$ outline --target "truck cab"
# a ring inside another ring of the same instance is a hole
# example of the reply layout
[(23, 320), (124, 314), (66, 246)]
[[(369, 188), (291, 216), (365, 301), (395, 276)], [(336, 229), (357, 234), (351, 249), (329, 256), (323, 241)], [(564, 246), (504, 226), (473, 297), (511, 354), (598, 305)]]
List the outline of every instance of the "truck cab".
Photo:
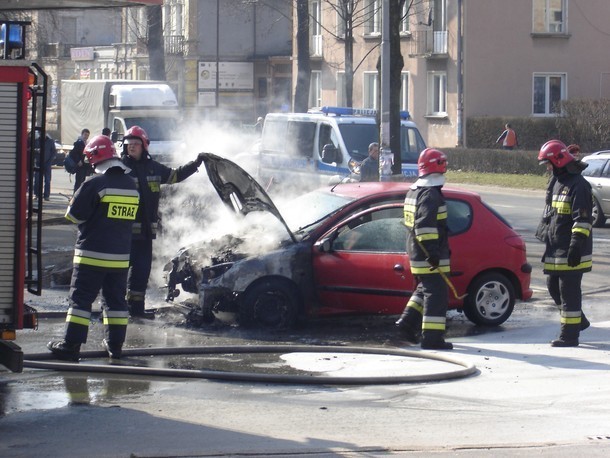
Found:
[[(287, 183), (304, 185), (311, 187), (324, 185), (339, 178), (349, 178), (359, 181), (359, 165), (368, 155), (368, 147), (371, 142), (379, 142), (379, 129), (375, 120), (376, 110), (369, 110), (335, 107), (323, 107), (319, 111), (306, 113), (271, 113), (266, 115), (262, 134), (259, 155), (259, 177), (263, 183), (274, 184)], [(405, 177), (417, 177), (417, 160), (421, 151), (427, 147), (415, 123), (409, 120), (409, 114), (404, 111), (401, 115), (401, 148), (402, 172)]]

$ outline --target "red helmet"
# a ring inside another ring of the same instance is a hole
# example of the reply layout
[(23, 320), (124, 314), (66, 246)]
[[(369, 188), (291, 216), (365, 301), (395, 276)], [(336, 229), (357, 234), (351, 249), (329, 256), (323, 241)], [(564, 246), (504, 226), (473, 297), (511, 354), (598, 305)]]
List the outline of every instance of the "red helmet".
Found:
[(90, 164), (94, 166), (109, 159), (118, 158), (115, 147), (111, 139), (103, 135), (98, 135), (89, 140), (85, 147), (84, 151)]
[(144, 129), (138, 126), (132, 126), (126, 133), (123, 138), (125, 140), (132, 138), (136, 138), (142, 141), (143, 148), (146, 152), (150, 143), (149, 137)]
[(558, 140), (550, 140), (543, 145), (540, 150), (538, 156), (538, 160), (540, 164), (544, 164), (550, 161), (555, 167), (560, 168), (565, 167), (569, 162), (575, 161), (575, 157), (568, 151), (568, 149), (564, 143)]
[(447, 169), (447, 157), (442, 151), (431, 148), (426, 148), (421, 153), (418, 160), (418, 167), (419, 171), (418, 176), (421, 177), (434, 173), (445, 173)]

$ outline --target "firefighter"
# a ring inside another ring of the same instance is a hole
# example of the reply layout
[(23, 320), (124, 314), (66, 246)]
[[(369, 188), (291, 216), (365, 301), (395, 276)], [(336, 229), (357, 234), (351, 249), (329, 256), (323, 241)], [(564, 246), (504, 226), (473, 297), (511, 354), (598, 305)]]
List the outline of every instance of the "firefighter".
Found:
[(88, 141), (84, 151), (96, 174), (83, 182), (70, 201), (65, 217), (78, 225), (78, 234), (75, 249), (64, 340), (48, 342), (47, 348), (60, 359), (78, 361), (80, 354), (80, 345), (86, 343), (92, 305), (101, 288), (102, 296), (102, 311), (105, 334), (103, 345), (111, 358), (120, 358), (128, 321), (128, 312), (125, 298), (133, 224), (137, 212), (139, 196), (133, 179), (127, 175), (129, 169), (120, 161), (112, 141), (107, 137), (99, 135)]
[(582, 313), (582, 301), (581, 284), (583, 274), (592, 270), (592, 197), (591, 186), (581, 174), (587, 164), (575, 158), (561, 141), (551, 139), (541, 147), (538, 157), (540, 164), (545, 164), (552, 172), (553, 176), (549, 188), (551, 207), (546, 233), (544, 238), (546, 245), (542, 260), (544, 267), (544, 273), (548, 275), (547, 284), (550, 295), (560, 307), (560, 319), (561, 327), (560, 336), (550, 342), (553, 347), (573, 347), (579, 345), (579, 333), (590, 325)]
[(421, 348), (426, 349), (449, 350), (453, 348), (452, 344), (444, 340), (448, 302), (447, 286), (441, 272), (448, 274), (450, 270), (450, 252), (448, 242), (447, 219), (447, 209), (441, 189), (445, 181), (445, 173), (447, 169), (446, 155), (438, 149), (426, 148), (420, 155), (418, 161), (418, 178), (407, 194), (404, 205), (404, 219), (407, 230), (407, 250), (410, 261), (411, 271), (418, 284), (396, 324), (404, 338), (408, 341), (415, 344), (419, 342), (421, 329)]
[(162, 184), (173, 184), (184, 180), (196, 172), (203, 161), (201, 153), (196, 160), (175, 169), (165, 166), (152, 159), (148, 152), (150, 141), (148, 136), (144, 129), (138, 126), (133, 126), (125, 133), (122, 159), (124, 164), (131, 169), (130, 174), (134, 179), (140, 194), (140, 204), (133, 230), (133, 237), (131, 249), (130, 268), (128, 277), (127, 300), (130, 316), (151, 319), (155, 317), (154, 311), (145, 309), (145, 296), (152, 265), (152, 245), (157, 233), (159, 218), (158, 211)]

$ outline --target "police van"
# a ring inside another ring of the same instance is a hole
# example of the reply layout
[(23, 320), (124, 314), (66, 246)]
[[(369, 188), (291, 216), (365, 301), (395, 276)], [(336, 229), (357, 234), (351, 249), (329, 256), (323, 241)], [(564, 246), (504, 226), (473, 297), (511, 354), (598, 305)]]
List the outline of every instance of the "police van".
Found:
[[(379, 142), (379, 132), (375, 117), (377, 110), (333, 107), (322, 107), (319, 111), (304, 113), (271, 113), (266, 115), (262, 132), (259, 153), (258, 175), (261, 183), (271, 189), (286, 184), (311, 188), (347, 179), (359, 181), (359, 165), (368, 155), (368, 147), (371, 142)], [(408, 112), (401, 112), (401, 155), (403, 176), (410, 177), (417, 177), (417, 160), (421, 151), (427, 147), (415, 123), (409, 120)]]

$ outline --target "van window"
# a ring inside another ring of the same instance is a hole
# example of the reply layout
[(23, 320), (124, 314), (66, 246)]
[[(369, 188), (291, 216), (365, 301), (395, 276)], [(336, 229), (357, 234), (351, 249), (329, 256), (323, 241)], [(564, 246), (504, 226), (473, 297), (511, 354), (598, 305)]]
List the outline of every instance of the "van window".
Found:
[(331, 144), (336, 148), (339, 149), (339, 140), (336, 133), (329, 124), (321, 124), (319, 132), (318, 149), (318, 153), (321, 158), (324, 145)]
[(375, 124), (340, 124), (339, 129), (349, 155), (354, 159), (360, 161), (364, 160), (368, 155), (368, 147), (371, 142), (378, 142), (379, 137), (379, 133)]
[(316, 122), (298, 121), (289, 121), (287, 131), (286, 144), (285, 144), (288, 154), (311, 158), (313, 155), (314, 141), (316, 126)]
[(405, 126), (401, 126), (401, 161), (404, 163), (417, 163), (420, 154), (425, 148), (425, 144), (418, 130), (412, 127)]
[(287, 120), (278, 120), (266, 119), (264, 125), (264, 133), (262, 141), (262, 149), (266, 151), (279, 152), (284, 151), (286, 144)]

